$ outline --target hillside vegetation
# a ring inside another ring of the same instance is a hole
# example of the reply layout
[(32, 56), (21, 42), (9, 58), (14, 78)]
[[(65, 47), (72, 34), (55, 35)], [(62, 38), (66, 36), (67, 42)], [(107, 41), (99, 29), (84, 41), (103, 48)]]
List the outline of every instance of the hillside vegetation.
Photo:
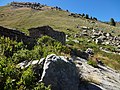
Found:
[[(44, 10), (37, 10), (30, 8), (24, 7), (20, 8), (16, 8), (12, 6), (9, 5), (0, 7), (0, 26), (3, 26), (7, 28), (11, 28), (19, 30), (23, 32), (27, 35), (29, 35), (29, 33), (28, 29), (35, 27), (45, 26), (48, 25), (53, 28), (53, 29), (58, 31), (62, 31), (68, 36), (66, 41), (66, 45), (63, 45), (59, 42), (52, 38), (48, 36), (44, 36), (41, 38), (36, 39), (36, 45), (30, 49), (27, 48), (29, 47), (22, 42), (18, 42), (14, 41), (9, 38), (0, 36), (0, 85), (1, 85), (0, 89), (3, 90), (33, 90), (51, 90), (50, 86), (46, 86), (42, 83), (38, 83), (38, 79), (36, 75), (36, 73), (32, 72), (33, 68), (32, 66), (26, 69), (27, 68), (21, 69), (18, 65), (19, 63), (24, 61), (26, 60), (29, 62), (35, 60), (41, 60), (39, 59), (44, 58), (48, 55), (53, 53), (60, 56), (60, 55), (65, 56), (68, 58), (71, 58), (73, 54), (74, 56), (75, 54), (77, 58), (77, 51), (79, 54), (79, 51), (84, 52), (89, 48), (93, 49), (93, 54), (89, 56), (86, 60), (89, 64), (96, 68), (98, 67), (96, 60), (96, 58), (100, 60), (103, 64), (103, 66), (109, 66), (116, 70), (120, 71), (120, 54), (116, 53), (113, 53), (117, 48), (113, 45), (114, 46), (107, 44), (108, 45), (97, 44), (93, 41), (92, 41), (90, 37), (84, 36), (86, 37), (78, 36), (78, 37), (75, 35), (82, 33), (82, 28), (80, 27), (85, 27), (90, 28), (87, 30), (101, 30), (104, 32), (108, 32), (112, 34), (114, 36), (119, 36), (120, 34), (120, 27), (115, 27), (95, 20), (87, 19), (83, 17), (73, 17), (70, 12), (62, 10), (46, 9), (47, 5)], [(101, 50), (100, 51), (100, 47), (106, 48), (108, 50), (112, 52), (112, 53), (108, 53)]]
[[(4, 6), (0, 7), (0, 25), (3, 26), (10, 28), (18, 29), (19, 30), (26, 33), (28, 36), (29, 34), (28, 29), (32, 27), (36, 27), (41, 26), (48, 25), (55, 29), (56, 30), (66, 32), (64, 33), (70, 35), (69, 40), (75, 39), (74, 36), (76, 34), (81, 33), (81, 29), (76, 27), (81, 26), (89, 27), (91, 31), (93, 29), (97, 29), (101, 30), (105, 32), (115, 32), (111, 34), (116, 36), (120, 34), (120, 27), (117, 27), (111, 26), (107, 24), (97, 21), (83, 18), (84, 17), (74, 17), (69, 15), (72, 13), (62, 10), (57, 10), (47, 9), (45, 8), (48, 6), (43, 7), (46, 9), (40, 10), (36, 10), (31, 8), (24, 7), (20, 8), (14, 7), (10, 5), (6, 5), (8, 6)], [(85, 50), (85, 48), (89, 48), (90, 47), (94, 48), (95, 46), (95, 52), (96, 50), (96, 46), (97, 48), (101, 47), (97, 45), (94, 45), (94, 43), (87, 43), (88, 38), (82, 39), (84, 38), (78, 38), (78, 40), (82, 43), (78, 44), (75, 44), (73, 41), (74, 45), (73, 44), (72, 47)], [(95, 56), (103, 59), (113, 61), (113, 63), (116, 62), (115, 58), (116, 59), (117, 58), (117, 61), (119, 61), (120, 60), (119, 56), (120, 55), (115, 55), (116, 57), (110, 57), (112, 55), (106, 54), (96, 54)], [(104, 46), (107, 47), (110, 49), (112, 48), (109, 46)], [(96, 53), (102, 52), (98, 50)], [(106, 60), (105, 62), (107, 62)]]
[[(85, 26), (96, 29), (99, 28), (99, 29), (104, 31), (106, 32), (110, 32), (114, 31), (115, 33), (113, 34), (118, 35), (119, 35), (120, 31), (120, 27), (117, 27), (111, 26), (107, 24), (102, 23), (98, 21), (95, 21), (87, 19), (81, 17), (77, 18), (69, 16), (70, 14), (71, 13), (61, 10), (36, 10), (29, 8), (14, 8), (11, 6), (2, 6), (4, 7), (0, 7), (0, 25), (12, 28), (18, 29), (26, 33), (27, 35), (28, 33), (27, 29), (33, 27), (48, 25), (49, 25), (53, 28), (57, 30), (63, 31), (70, 34), (79, 32), (79, 29), (75, 28), (79, 25), (81, 26)], [(66, 30), (68, 29), (72, 30), (69, 32)]]
[(29, 48), (21, 42), (18, 43), (18, 42), (11, 40), (8, 38), (0, 37), (0, 86), (1, 84), (0, 90), (9, 90), (7, 89), (14, 90), (24, 90), (28, 89), (37, 90), (50, 90), (50, 85), (49, 87), (45, 87), (43, 83), (38, 83), (39, 78), (37, 78), (36, 73), (35, 74), (32, 70), (33, 68), (32, 66), (27, 69), (21, 69), (17, 64), (25, 60), (29, 61), (27, 62), (34, 60), (41, 60), (39, 59), (43, 58), (52, 53), (54, 53), (58, 55), (65, 55), (69, 54), (70, 50), (65, 46), (62, 45), (62, 44), (47, 36), (45, 36), (43, 37), (38, 39), (37, 42), (37, 46), (36, 44), (32, 50), (27, 49)]
[[(120, 60), (120, 56), (118, 55), (104, 53), (101, 51), (99, 49), (100, 46), (94, 43), (95, 42), (87, 43), (88, 38), (74, 38), (74, 35), (80, 33), (81, 33), (81, 29), (76, 27), (82, 26), (89, 27), (91, 31), (93, 29), (97, 29), (101, 30), (105, 32), (114, 32), (113, 35), (119, 35), (120, 33), (120, 27), (117, 27), (111, 26), (107, 24), (94, 20), (87, 19), (82, 17), (74, 17), (69, 15), (72, 13), (62, 10), (55, 10), (49, 9), (41, 10), (37, 10), (25, 7), (19, 8), (14, 7), (10, 5), (6, 5), (8, 6), (4, 6), (0, 7), (0, 25), (3, 26), (10, 28), (18, 29), (19, 30), (26, 33), (28, 36), (29, 34), (28, 29), (32, 27), (36, 27), (41, 26), (48, 25), (55, 29), (56, 30), (66, 32), (64, 33), (70, 35), (68, 44), (75, 43), (73, 44), (72, 44), (72, 48), (75, 48), (84, 50), (88, 48), (93, 48), (96, 52), (94, 56), (96, 57), (92, 57), (93, 59), (98, 58), (102, 60), (108, 65), (116, 69), (120, 67), (118, 63)], [(74, 39), (76, 39), (81, 42), (78, 44), (79, 43), (69, 42)], [(111, 49), (115, 47), (110, 48), (112, 47), (110, 46), (104, 46), (107, 47), (110, 49)], [(108, 62), (109, 61), (111, 62)]]

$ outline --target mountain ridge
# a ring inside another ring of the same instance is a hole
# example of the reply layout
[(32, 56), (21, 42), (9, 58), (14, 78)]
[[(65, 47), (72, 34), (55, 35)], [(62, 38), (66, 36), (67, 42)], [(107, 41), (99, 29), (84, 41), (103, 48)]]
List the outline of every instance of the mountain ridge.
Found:
[[(108, 32), (110, 32), (114, 30), (115, 31), (115, 35), (118, 35), (120, 31), (119, 29), (120, 29), (119, 27), (115, 27), (107, 25), (108, 24), (101, 23), (101, 22), (88, 19), (86, 19), (81, 17), (77, 18), (69, 16), (71, 13), (69, 12), (57, 9), (58, 10), (49, 10), (45, 11), (30, 9), (32, 8), (22, 7), (22, 9), (20, 9), (21, 7), (13, 9), (12, 10), (13, 6), (5, 6), (7, 7), (2, 7), (0, 8), (4, 10), (1, 10), (0, 13), (1, 18), (0, 21), (1, 21), (0, 24), (4, 26), (8, 26), (12, 28), (18, 28), (23, 31), (27, 33), (27, 30), (26, 29), (33, 27), (41, 26), (45, 25), (49, 25), (54, 28), (57, 29), (64, 31), (68, 28), (68, 29), (70, 28), (71, 29), (75, 29), (72, 31), (75, 31), (79, 30), (74, 27), (77, 27), (79, 25), (81, 26), (85, 26), (93, 28), (100, 28), (105, 31)], [(9, 14), (8, 12), (9, 10)], [(32, 23), (33, 22), (35, 23)]]

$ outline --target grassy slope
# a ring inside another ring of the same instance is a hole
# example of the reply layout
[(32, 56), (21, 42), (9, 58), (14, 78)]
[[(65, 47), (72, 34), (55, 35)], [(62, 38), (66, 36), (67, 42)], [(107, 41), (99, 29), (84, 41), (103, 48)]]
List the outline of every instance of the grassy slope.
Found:
[[(26, 29), (33, 27), (41, 26), (45, 25), (49, 25), (53, 28), (57, 30), (59, 30), (65, 32), (67, 34), (75, 35), (73, 34), (77, 33), (81, 31), (75, 27), (78, 25), (83, 26), (87, 26), (92, 28), (98, 28), (104, 30), (106, 32), (112, 32), (110, 31), (114, 30), (116, 35), (120, 34), (120, 27), (116, 27), (110, 26), (107, 24), (106, 24), (96, 21), (96, 23), (89, 23), (92, 21), (82, 18), (76, 18), (68, 16), (69, 14), (68, 12), (55, 10), (43, 11), (38, 11), (26, 8), (18, 9), (13, 9), (12, 7), (8, 6), (3, 6), (5, 7), (0, 7), (0, 25), (3, 26), (11, 28), (15, 28), (20, 30), (28, 34), (28, 30)], [(113, 57), (109, 57), (112, 55), (108, 55), (104, 53), (98, 52), (98, 54), (97, 52), (93, 58), (93, 59), (98, 58), (102, 60), (103, 60), (104, 63), (116, 69), (119, 69), (120, 71), (120, 63), (116, 62), (115, 60), (120, 58), (120, 55), (117, 55), (115, 59), (114, 54)], [(83, 44), (75, 45), (74, 46), (78, 48), (83, 48), (87, 47), (87, 44), (81, 43)], [(68, 33), (67, 28), (71, 30)], [(1, 14), (4, 14), (2, 18), (1, 15)], [(119, 61), (120, 62), (120, 60), (119, 60), (117, 60)], [(109, 60), (109, 64), (108, 62)]]
[(69, 14), (68, 12), (55, 10), (43, 11), (38, 11), (25, 8), (23, 9), (13, 9), (12, 7), (8, 6), (3, 6), (5, 7), (0, 7), (0, 15), (3, 14), (5, 15), (2, 17), (0, 17), (0, 25), (12, 28), (17, 28), (27, 33), (29, 32), (26, 29), (33, 27), (41, 26), (45, 25), (49, 25), (55, 29), (63, 31), (67, 33), (66, 30), (67, 28), (71, 29), (72, 32), (69, 33), (75, 32), (79, 32), (79, 30), (75, 27), (79, 24), (81, 26), (86, 26), (90, 27), (99, 28), (105, 31), (110, 32), (113, 30), (114, 30), (116, 35), (120, 33), (120, 27), (116, 27), (110, 26), (109, 25), (98, 22), (97, 21), (94, 25), (94, 23), (90, 23), (90, 20), (88, 20), (81, 18), (76, 18), (68, 16)]

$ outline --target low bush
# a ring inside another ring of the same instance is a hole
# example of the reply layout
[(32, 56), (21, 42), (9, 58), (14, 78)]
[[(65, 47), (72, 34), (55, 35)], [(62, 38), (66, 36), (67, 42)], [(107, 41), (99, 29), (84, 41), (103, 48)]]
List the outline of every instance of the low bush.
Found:
[(92, 60), (88, 60), (88, 62), (87, 63), (92, 66), (96, 68), (98, 67), (97, 62)]
[(18, 42), (11, 40), (10, 39), (10, 38), (5, 37), (7, 38), (1, 37), (0, 38), (0, 54), (3, 55), (7, 56), (8, 57), (12, 56), (14, 52), (15, 53), (17, 51), (22, 49), (26, 47), (22, 42)]

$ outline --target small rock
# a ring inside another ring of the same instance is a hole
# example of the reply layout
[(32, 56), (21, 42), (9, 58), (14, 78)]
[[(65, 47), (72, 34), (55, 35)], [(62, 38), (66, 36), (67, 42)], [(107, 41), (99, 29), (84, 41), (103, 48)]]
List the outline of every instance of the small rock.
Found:
[(85, 52), (91, 55), (95, 54), (94, 53), (93, 49), (89, 48), (85, 51)]

